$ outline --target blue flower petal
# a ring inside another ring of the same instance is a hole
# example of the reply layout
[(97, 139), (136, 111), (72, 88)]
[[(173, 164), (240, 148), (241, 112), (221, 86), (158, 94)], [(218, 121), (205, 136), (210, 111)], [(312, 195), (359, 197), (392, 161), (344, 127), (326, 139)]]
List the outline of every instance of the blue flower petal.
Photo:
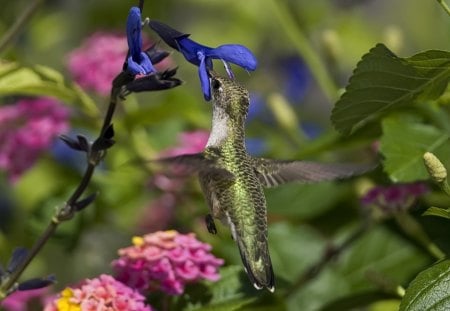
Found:
[(145, 52), (141, 52), (140, 55), (140, 64), (143, 69), (143, 74), (148, 74), (154, 72), (156, 72), (156, 70), (153, 66), (152, 62), (150, 60), (149, 56)]
[(127, 71), (133, 75), (141, 74), (142, 75), (147, 75), (151, 73), (156, 71), (153, 66), (149, 59), (148, 55), (143, 52), (141, 52), (139, 56), (139, 62), (137, 62), (130, 56), (127, 60)]
[(127, 38), (128, 44), (130, 51), (130, 53), (134, 61), (138, 62), (140, 55), (142, 47), (141, 28), (142, 27), (141, 22), (141, 13), (139, 7), (132, 7), (129, 12), (127, 23)]
[(142, 71), (142, 67), (132, 59), (131, 55), (127, 60), (127, 70), (130, 74), (135, 75), (140, 74)]
[(207, 55), (212, 49), (212, 48), (202, 45), (192, 40), (187, 37), (183, 37), (181, 38), (176, 40), (177, 43), (179, 47), (179, 50), (184, 56), (188, 61), (197, 66), (199, 66), (201, 61), (199, 58), (198, 54), (199, 52), (203, 54), (203, 55)]
[(249, 49), (242, 45), (236, 44), (225, 44), (227, 45), (222, 45), (216, 48), (205, 51), (205, 57), (210, 58), (221, 59), (231, 63), (233, 63), (249, 71), (255, 70), (257, 66), (257, 62), (256, 58), (253, 54)]
[(188, 34), (182, 33), (161, 22), (154, 20), (150, 20), (149, 24), (150, 28), (154, 30), (161, 38), (163, 41), (171, 47), (179, 51), (179, 46), (177, 42), (177, 40), (181, 40), (182, 38), (187, 37), (190, 35)]
[(205, 55), (199, 51), (198, 55), (198, 59), (200, 60), (199, 68), (199, 72), (198, 70), (202, 90), (205, 100), (208, 101), (211, 99), (211, 93), (209, 77), (205, 60)]

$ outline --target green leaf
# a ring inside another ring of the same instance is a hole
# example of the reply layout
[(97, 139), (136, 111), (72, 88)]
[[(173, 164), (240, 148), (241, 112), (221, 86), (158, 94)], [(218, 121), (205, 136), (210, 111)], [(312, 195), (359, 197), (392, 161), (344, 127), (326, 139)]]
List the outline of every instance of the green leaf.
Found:
[(419, 249), (413, 245), (408, 243), (405, 239), (392, 232), (383, 226), (379, 226), (372, 229), (361, 237), (348, 252), (344, 253), (337, 268), (341, 276), (347, 283), (349, 292), (354, 294), (356, 291), (375, 289), (376, 285), (371, 280), (370, 275), (377, 277), (385, 276), (385, 280), (386, 284), (401, 284), (407, 281), (425, 265), (429, 263), (428, 256)]
[(28, 95), (51, 96), (55, 97), (63, 101), (71, 101), (74, 99), (75, 95), (73, 91), (60, 82), (60, 77), (58, 77), (54, 70), (40, 66), (39, 66), (37, 71), (30, 68), (22, 67), (11, 71), (4, 75), (0, 76), (0, 96), (21, 94)]
[(447, 85), (450, 74), (450, 53), (443, 51), (427, 51), (416, 55), (410, 58), (403, 59), (398, 57), (382, 44), (378, 44), (362, 57), (355, 70), (344, 93), (333, 108), (331, 119), (335, 127), (339, 132), (348, 135), (369, 122), (397, 108), (410, 104), (416, 100), (435, 99), (443, 93)]
[[(338, 202), (349, 193), (349, 185), (344, 183), (323, 182), (316, 184), (287, 184), (282, 187), (267, 189), (266, 194), (269, 214), (282, 215), (297, 217), (304, 219), (310, 219), (318, 216), (330, 209)], [(327, 196), (322, 195), (327, 192)]]
[(430, 207), (421, 215), (426, 216), (435, 216), (450, 219), (450, 209), (446, 209), (435, 207)]
[(244, 307), (251, 303), (255, 301), (257, 299), (254, 297), (250, 297), (250, 298), (231, 300), (221, 303), (217, 303), (209, 304), (200, 308), (188, 309), (190, 311), (231, 311), (244, 310), (248, 310), (247, 308), (243, 310), (243, 306)]
[(450, 279), (450, 260), (444, 260), (421, 272), (417, 276), (410, 284), (400, 305), (400, 311), (410, 311), (443, 310), (448, 310), (450, 303), (450, 293), (449, 289)]
[[(381, 291), (366, 291), (359, 293), (355, 293), (351, 295), (335, 300), (325, 306), (321, 308), (321, 311), (345, 311), (368, 306), (377, 302), (390, 302), (389, 298), (396, 298), (392, 294), (388, 294)], [(395, 310), (398, 310), (398, 301), (394, 301), (397, 303)]]
[(449, 135), (432, 126), (410, 121), (403, 116), (401, 118), (393, 117), (386, 118), (382, 123), (383, 135), (381, 139), (380, 150), (385, 157), (384, 164), (385, 170), (393, 181), (398, 182), (409, 182), (422, 179), (428, 179), (429, 176), (423, 163), (423, 154), (426, 152), (432, 152), (437, 155), (440, 159), (449, 159), (450, 153)]

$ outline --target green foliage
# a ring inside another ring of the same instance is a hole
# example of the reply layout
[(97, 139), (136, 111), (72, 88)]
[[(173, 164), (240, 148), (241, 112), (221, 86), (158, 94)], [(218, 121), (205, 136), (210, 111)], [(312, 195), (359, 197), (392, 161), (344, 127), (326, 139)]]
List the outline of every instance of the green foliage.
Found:
[(435, 207), (429, 207), (423, 214), (423, 216), (435, 216), (450, 219), (450, 209), (446, 209)]
[(450, 294), (448, 290), (448, 285), (450, 281), (450, 260), (444, 260), (421, 272), (417, 276), (410, 284), (400, 305), (400, 311), (412, 311), (445, 310), (449, 307)]
[(403, 114), (383, 119), (382, 124), (383, 134), (380, 141), (380, 150), (385, 158), (384, 163), (384, 168), (394, 182), (411, 182), (417, 180), (429, 179), (429, 176), (423, 164), (423, 154), (426, 152), (432, 152), (441, 158), (446, 160), (444, 164), (450, 164), (450, 145), (448, 140), (450, 136), (446, 133), (432, 125), (426, 125), (408, 117)]
[[(177, 75), (186, 82), (174, 90), (129, 96), (117, 109), (113, 119), (116, 144), (109, 150), (100, 168), (95, 174), (88, 193), (99, 192), (96, 201), (73, 220), (60, 227), (45, 249), (26, 271), (26, 276), (57, 274), (58, 283), (51, 289), (54, 293), (87, 277), (110, 272), (109, 264), (116, 256), (117, 249), (128, 245), (131, 236), (159, 229), (175, 229), (185, 232), (196, 232), (199, 238), (211, 244), (216, 255), (225, 259), (220, 281), (189, 284), (183, 296), (169, 297), (154, 292), (147, 301), (158, 310), (287, 310), (348, 310), (361, 307), (372, 311), (396, 310), (401, 300), (401, 310), (448, 309), (449, 260), (428, 267), (434, 258), (427, 249), (448, 244), (447, 234), (428, 220), (446, 221), (450, 218), (449, 201), (438, 188), (430, 185), (430, 193), (414, 203), (411, 217), (433, 216), (415, 224), (431, 235), (426, 246), (389, 218), (395, 211), (386, 212), (384, 222), (366, 218), (367, 212), (358, 201), (372, 186), (394, 182), (425, 182), (429, 177), (423, 165), (423, 152), (431, 151), (450, 169), (450, 91), (447, 87), (450, 72), (450, 31), (447, 18), (436, 8), (438, 4), (425, 1), (392, 1), (360, 2), (357, 10), (345, 8), (351, 1), (304, 0), (292, 1), (280, 0), (219, 3), (203, 0), (190, 0), (181, 6), (178, 1), (146, 1), (144, 14), (192, 34), (192, 38), (211, 46), (237, 42), (248, 46), (258, 58), (260, 68), (250, 75), (235, 69), (237, 80), (263, 102), (252, 101), (250, 108), (263, 111), (247, 123), (249, 137), (261, 140), (265, 147), (253, 154), (270, 157), (324, 161), (361, 162), (376, 158), (374, 143), (379, 141), (380, 169), (363, 176), (344, 181), (315, 184), (293, 184), (265, 190), (268, 204), (269, 244), (276, 277), (276, 293), (255, 290), (246, 276), (235, 244), (228, 230), (221, 226), (218, 235), (209, 235), (203, 224), (203, 218), (208, 210), (197, 183), (191, 178), (170, 194), (176, 196), (174, 206), (163, 211), (169, 219), (160, 222), (161, 211), (153, 205), (164, 193), (152, 184), (156, 172), (138, 160), (157, 157), (167, 148), (176, 147), (180, 132), (209, 128), (211, 120), (211, 104), (203, 101), (196, 68), (186, 63), (181, 55), (172, 53), (169, 67), (179, 66)], [(43, 3), (39, 14), (33, 17), (0, 59), (0, 105), (12, 103), (21, 96), (52, 96), (71, 107), (72, 129), (91, 138), (98, 132), (108, 99), (84, 90), (66, 74), (68, 52), (82, 45), (83, 38), (98, 30), (124, 33), (125, 20), (130, 4), (117, 0), (99, 0), (55, 5)], [(76, 168), (56, 160), (50, 149), (14, 185), (0, 180), (0, 197), (11, 201), (11, 210), (0, 201), (0, 262), (5, 263), (12, 248), (21, 245), (30, 246), (44, 229), (57, 206), (63, 204), (80, 180), (84, 167)], [(19, 2), (7, 2), (0, 14), (0, 34), (23, 11)], [(348, 246), (320, 268), (314, 268), (337, 246), (341, 246), (363, 223), (368, 225)], [(287, 72), (299, 69), (285, 60), (298, 57), (305, 62), (307, 82), (299, 81)], [(338, 95), (336, 82), (347, 76), (352, 77), (330, 114), (331, 99)], [(146, 42), (155, 42), (159, 39), (146, 28)], [(301, 96), (290, 98), (288, 88), (294, 88)], [(417, 275), (402, 298), (399, 293)], [(411, 57), (399, 57), (432, 48)], [(218, 62), (213, 69), (224, 74)], [(288, 115), (280, 114), (279, 103)], [(159, 48), (171, 50), (161, 43)], [(375, 7), (381, 14), (372, 14)]]
[(337, 130), (347, 135), (352, 133), (369, 122), (377, 120), (393, 110), (412, 104), (418, 100), (424, 100), (435, 99), (441, 95), (446, 88), (450, 74), (450, 53), (442, 51), (427, 51), (408, 58), (403, 59), (398, 57), (382, 44), (379, 44), (362, 57), (355, 70), (344, 93), (336, 104), (331, 117), (333, 124)]

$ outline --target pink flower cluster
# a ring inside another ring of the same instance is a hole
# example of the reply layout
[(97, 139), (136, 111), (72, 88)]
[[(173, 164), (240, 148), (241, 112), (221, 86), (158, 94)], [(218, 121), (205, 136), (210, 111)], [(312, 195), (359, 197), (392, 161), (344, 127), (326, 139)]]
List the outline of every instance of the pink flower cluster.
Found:
[(45, 302), (45, 296), (48, 292), (48, 288), (43, 288), (39, 289), (30, 290), (22, 291), (16, 291), (4, 299), (0, 304), (1, 310), (10, 311), (26, 311), (30, 309), (31, 305), (36, 306), (38, 303), (41, 307)]
[(9, 176), (12, 181), (16, 180), (23, 172), (32, 166), (41, 153), (43, 151), (49, 148), (56, 136), (67, 131), (68, 125), (69, 110), (54, 99), (44, 97), (35, 99), (23, 99), (12, 105), (0, 107), (0, 169), (7, 171)]
[(169, 231), (161, 231), (141, 237), (136, 237), (132, 240), (134, 245), (118, 251), (120, 258), (112, 262), (117, 274), (116, 278), (131, 287), (137, 289), (141, 292), (160, 290), (172, 295), (178, 295), (182, 294), (186, 283), (198, 281), (202, 279), (213, 281), (217, 281), (220, 277), (217, 270), (219, 266), (223, 265), (223, 260), (215, 257), (210, 252), (212, 246), (198, 241), (193, 233), (187, 234), (181, 234), (176, 231), (173, 230)]
[(414, 183), (397, 184), (386, 186), (377, 186), (368, 191), (360, 201), (365, 205), (376, 205), (383, 211), (387, 213), (391, 213), (408, 209), (416, 202), (417, 198), (428, 192), (428, 187), (423, 182), (418, 182)]
[(75, 310), (92, 311), (96, 311), (100, 310), (105, 311), (152, 311), (151, 307), (145, 305), (145, 298), (136, 291), (130, 288), (108, 275), (101, 275), (97, 278), (85, 280), (79, 287), (73, 288), (69, 287), (65, 289), (52, 301), (46, 305), (44, 311), (70, 311)]
[(96, 32), (84, 41), (81, 47), (71, 52), (69, 56), (68, 68), (77, 83), (84, 89), (94, 91), (104, 96), (108, 95), (111, 89), (111, 84), (116, 75), (121, 71), (128, 49), (127, 40), (125, 36)]

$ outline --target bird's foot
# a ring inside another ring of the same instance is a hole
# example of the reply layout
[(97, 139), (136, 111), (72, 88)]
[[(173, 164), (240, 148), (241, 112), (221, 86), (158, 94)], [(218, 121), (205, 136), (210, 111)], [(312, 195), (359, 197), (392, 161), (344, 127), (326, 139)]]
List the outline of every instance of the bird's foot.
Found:
[(206, 225), (207, 228), (209, 233), (213, 234), (217, 234), (217, 229), (213, 218), (211, 214), (207, 214), (205, 217), (205, 221)]

